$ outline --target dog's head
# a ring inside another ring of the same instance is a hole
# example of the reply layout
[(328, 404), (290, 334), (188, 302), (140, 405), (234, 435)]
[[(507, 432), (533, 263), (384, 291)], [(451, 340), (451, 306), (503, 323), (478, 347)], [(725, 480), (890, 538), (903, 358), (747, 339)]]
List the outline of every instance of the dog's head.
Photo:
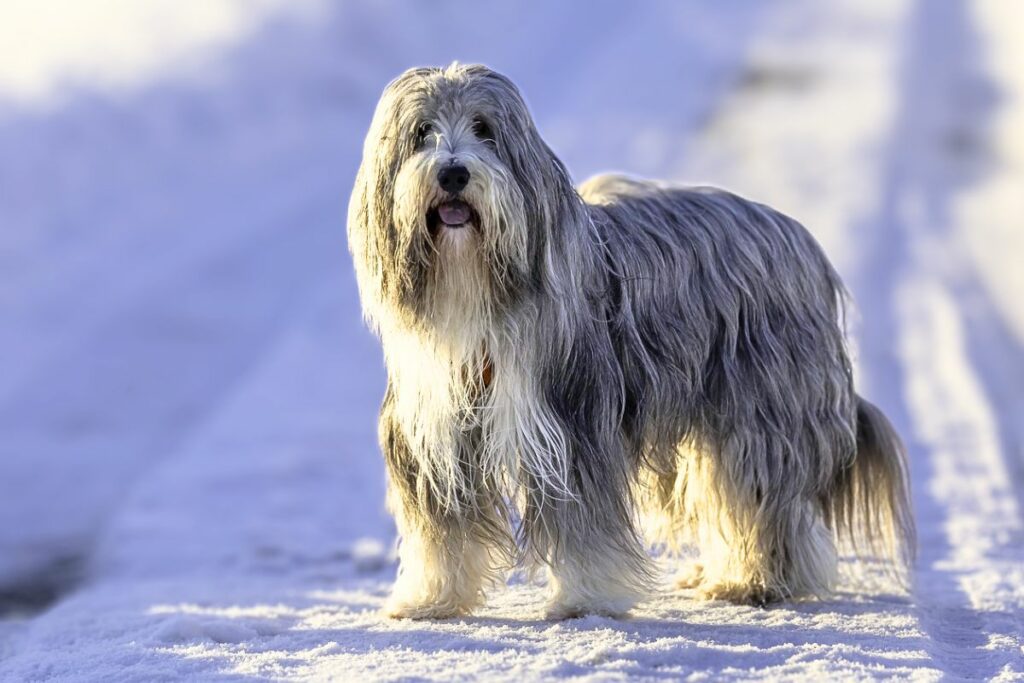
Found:
[(365, 308), (372, 321), (382, 307), (428, 325), (441, 306), (451, 308), (459, 301), (483, 302), (487, 312), (512, 302), (538, 275), (547, 238), (576, 196), (565, 169), (542, 140), (519, 91), (509, 79), (483, 66), (454, 64), (446, 68), (416, 68), (405, 72), (387, 86), (378, 104), (367, 138), (349, 209), (349, 238)]

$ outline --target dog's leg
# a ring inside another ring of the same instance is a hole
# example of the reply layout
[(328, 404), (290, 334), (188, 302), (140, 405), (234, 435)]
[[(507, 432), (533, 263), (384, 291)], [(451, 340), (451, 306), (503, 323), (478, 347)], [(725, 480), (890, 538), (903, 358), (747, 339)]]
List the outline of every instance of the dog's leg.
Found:
[[(531, 353), (499, 352), (488, 433), (500, 437), (502, 450), (514, 455), (521, 516), (521, 537), (527, 560), (547, 568), (551, 593), (546, 610), (548, 618), (560, 619), (588, 614), (623, 615), (651, 591), (654, 572), (642, 540), (635, 494), (639, 475), (639, 454), (631, 452), (621, 429), (621, 385), (613, 371), (615, 361), (606, 336), (576, 331), (566, 339), (563, 318), (592, 319), (588, 311), (567, 311), (536, 326), (537, 340), (527, 346)], [(561, 310), (552, 302), (547, 314), (554, 315)]]
[(626, 553), (619, 552), (612, 555), (588, 555), (586, 560), (582, 554), (574, 554), (548, 570), (551, 592), (544, 616), (550, 620), (560, 620), (594, 614), (616, 617), (623, 616), (649, 592), (643, 580), (639, 578), (636, 571), (626, 568), (628, 563), (636, 561)]
[(563, 491), (544, 489), (544, 483), (532, 478), (526, 488), (523, 527), (527, 547), (535, 558), (545, 565), (548, 571), (550, 594), (545, 614), (548, 619), (564, 619), (590, 614), (621, 616), (648, 594), (653, 583), (651, 565), (635, 526), (629, 493), (615, 477), (609, 477), (600, 491), (585, 491), (576, 487), (571, 498)]
[[(761, 605), (783, 599), (826, 594), (836, 581), (837, 557), (832, 535), (825, 525), (817, 506), (799, 495), (799, 483), (789, 482), (792, 486), (761, 487), (756, 482), (761, 480), (745, 467), (722, 463), (721, 458), (729, 455), (703, 454), (690, 468), (689, 503), (705, 509), (698, 522), (698, 540), (701, 556), (701, 572), (697, 584), (698, 594), (707, 599), (721, 599), (737, 603)], [(792, 473), (789, 478), (799, 478), (799, 473)], [(764, 456), (759, 462), (769, 462)]]
[[(539, 515), (542, 519), (533, 518), (530, 523), (549, 526), (541, 531), (534, 529), (534, 544), (540, 539), (545, 549), (550, 593), (544, 616), (549, 619), (565, 619), (591, 614), (621, 616), (647, 595), (651, 584), (651, 575), (647, 557), (629, 525), (622, 520), (614, 521), (600, 510), (569, 501), (529, 511), (527, 516)], [(577, 510), (566, 509), (579, 505)]]
[(698, 594), (706, 599), (720, 599), (740, 604), (765, 605), (778, 600), (828, 594), (834, 584), (837, 570), (837, 557), (831, 533), (816, 514), (811, 513), (808, 507), (795, 506), (789, 519), (777, 519), (775, 529), (759, 525), (707, 528), (701, 550), (702, 572), (697, 586)]
[(392, 593), (384, 610), (389, 616), (399, 618), (443, 618), (467, 614), (483, 603), (485, 589), (501, 580), (504, 568), (511, 563), (512, 545), (505, 505), (497, 491), (499, 487), (483, 482), (478, 468), (474, 471), (471, 463), (467, 463), (466, 487), (453, 502), (439, 495), (435, 482), (422, 471), (420, 462), (408, 447), (398, 428), (390, 419), (387, 398), (381, 419), (381, 440), (388, 471), (388, 505), (395, 517), (399, 535), (399, 571)]
[(704, 579), (704, 565), (699, 561), (689, 561), (683, 567), (675, 576), (673, 582), (677, 588), (686, 589), (692, 589), (700, 587)]
[(641, 490), (650, 542), (665, 547), (670, 558), (679, 560), (681, 565), (672, 580), (677, 588), (692, 589), (700, 586), (704, 577), (703, 563), (692, 553), (700, 547), (701, 518), (708, 513), (705, 487), (707, 483), (701, 469), (703, 460), (692, 444), (684, 442), (666, 456), (668, 463), (660, 463), (658, 470), (649, 467), (642, 473)]
[[(484, 589), (500, 578), (501, 554), (475, 531), (472, 522), (451, 517), (428, 520), (420, 518), (422, 510), (399, 509), (393, 502), (399, 533), (399, 571), (392, 593), (385, 607), (386, 615), (397, 618), (445, 618), (468, 614), (484, 602)], [(392, 502), (398, 496), (390, 495)]]

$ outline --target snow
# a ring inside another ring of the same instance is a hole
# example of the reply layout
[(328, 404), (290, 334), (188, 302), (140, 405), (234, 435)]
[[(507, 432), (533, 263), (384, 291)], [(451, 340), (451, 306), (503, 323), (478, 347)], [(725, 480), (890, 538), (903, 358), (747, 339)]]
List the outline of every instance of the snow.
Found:
[[(484, 10), (478, 4), (217, 2), (213, 3), (111, 2), (85, 20), (40, 15), (18, 1), (0, 6), (0, 40), (20, 57), (0, 69), (0, 680), (533, 679), (1024, 679), (1024, 230), (1024, 81), (1019, 6), (1006, 0), (662, 3), (519, 4)], [(910, 447), (921, 550), (911, 595), (895, 593), (874, 571), (847, 579), (833, 599), (760, 609), (702, 602), (668, 589), (624, 619), (541, 620), (542, 589), (517, 576), (472, 618), (433, 622), (389, 621), (378, 614), (394, 574), (393, 526), (383, 508), (384, 476), (374, 433), (384, 376), (377, 345), (362, 324), (344, 236), (345, 205), (370, 113), (383, 84), (405, 66), (454, 60), (488, 62), (520, 83), (546, 137), (579, 179), (606, 169), (724, 185), (790, 212), (815, 233), (851, 287), (859, 308), (854, 330), (861, 389), (891, 415)]]
[[(70, 0), (50, 0), (44, 10), (33, 0), (5, 0), (0, 28), (0, 44), (5, 45), (5, 58), (0, 64), (0, 86), (5, 96), (22, 101), (44, 102), (59, 99), (63, 88), (80, 81), (109, 88), (132, 87), (174, 69), (179, 72), (189, 65), (200, 70), (205, 55), (222, 45), (239, 41), (271, 14), (280, 11), (283, 0), (209, 0), (181, 12), (174, 0), (92, 0), (87, 4)], [(292, 11), (318, 9), (312, 0), (292, 1)]]

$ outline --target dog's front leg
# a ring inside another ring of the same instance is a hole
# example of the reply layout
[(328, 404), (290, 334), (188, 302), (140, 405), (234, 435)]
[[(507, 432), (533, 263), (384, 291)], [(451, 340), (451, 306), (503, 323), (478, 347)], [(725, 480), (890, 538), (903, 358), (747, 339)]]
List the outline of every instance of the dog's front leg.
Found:
[(385, 613), (394, 618), (444, 618), (467, 614), (484, 602), (484, 589), (501, 580), (503, 569), (510, 564), (512, 543), (505, 505), (494, 486), (480, 480), (480, 470), (468, 471), (457, 494), (439, 491), (439, 480), (427, 472), (421, 459), (409, 446), (390, 413), (389, 400), (385, 399), (381, 415), (380, 436), (388, 473), (388, 505), (395, 518), (399, 536), (399, 571), (392, 593), (385, 607)]
[(550, 594), (545, 613), (548, 619), (564, 619), (590, 614), (622, 616), (649, 593), (653, 583), (652, 567), (636, 528), (627, 464), (620, 453), (610, 452), (600, 456), (578, 450), (568, 454), (568, 470), (562, 479), (553, 471), (522, 473), (523, 531), (529, 555), (548, 569)]

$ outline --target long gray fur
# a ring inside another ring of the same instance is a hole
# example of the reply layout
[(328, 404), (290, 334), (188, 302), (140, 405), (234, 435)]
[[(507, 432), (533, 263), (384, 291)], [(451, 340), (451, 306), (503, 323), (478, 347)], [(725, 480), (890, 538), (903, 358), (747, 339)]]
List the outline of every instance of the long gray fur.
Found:
[[(374, 117), (350, 205), (349, 238), (366, 317), (383, 341), (390, 382), (381, 417), (381, 442), (389, 474), (389, 499), (402, 539), (400, 576), (388, 611), (395, 616), (434, 617), (469, 612), (516, 560), (548, 569), (552, 589), (549, 616), (625, 612), (656, 583), (646, 541), (699, 545), (702, 557), (684, 583), (708, 597), (752, 603), (827, 593), (835, 582), (836, 541), (907, 562), (913, 543), (905, 460), (898, 437), (882, 414), (855, 393), (842, 325), (844, 294), (841, 281), (810, 234), (797, 222), (769, 208), (714, 188), (682, 188), (617, 176), (599, 176), (575, 189), (563, 165), (542, 140), (513, 82), (481, 65), (409, 70), (387, 87)], [(439, 164), (464, 163), (473, 175), (464, 197), (476, 210), (477, 224), (459, 231), (433, 230), (428, 213), (447, 197), (434, 180)], [(645, 538), (640, 518), (661, 520), (654, 537)]]

